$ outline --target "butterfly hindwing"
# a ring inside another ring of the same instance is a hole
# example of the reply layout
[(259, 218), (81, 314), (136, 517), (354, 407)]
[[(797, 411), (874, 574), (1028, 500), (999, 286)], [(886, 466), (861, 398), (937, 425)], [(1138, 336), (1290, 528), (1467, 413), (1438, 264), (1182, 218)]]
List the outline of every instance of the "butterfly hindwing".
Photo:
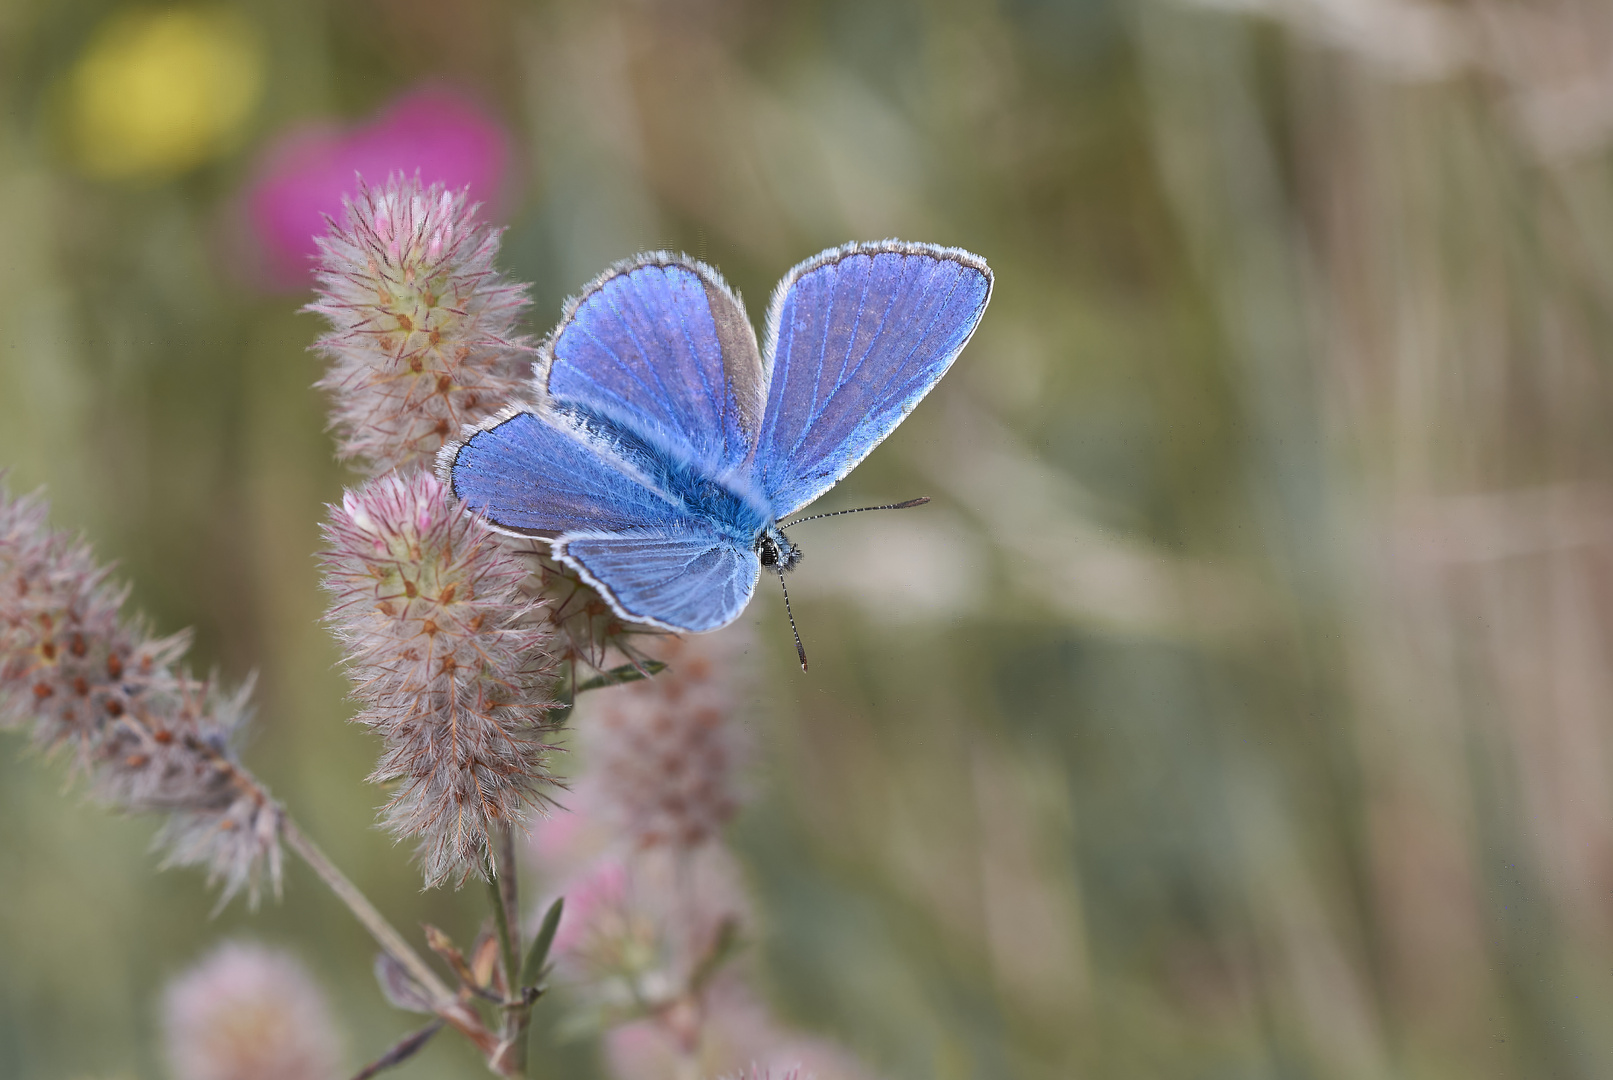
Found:
[(732, 540), (696, 522), (670, 526), (638, 529), (625, 533), (581, 533), (562, 536), (553, 547), (558, 558), (583, 574), (608, 599), (621, 617), (670, 629), (699, 632), (718, 629), (736, 619), (751, 598), (761, 567), (755, 551), (738, 548)]
[(771, 380), (755, 463), (755, 477), (780, 519), (808, 504), (839, 481), (899, 424), (943, 375), (970, 338), (989, 300), (993, 276), (983, 260), (961, 249), (889, 241), (872, 244), (855, 244), (825, 252), (793, 269), (780, 284), (770, 305), (764, 363)]
[(548, 396), (557, 405), (582, 409), (682, 451), (713, 470), (734, 470), (750, 459), (761, 420), (764, 391), (761, 364), (754, 333), (742, 305), (714, 269), (688, 258), (657, 251), (620, 263), (595, 280), (570, 304), (558, 328), (546, 343), (538, 365), (546, 370)]

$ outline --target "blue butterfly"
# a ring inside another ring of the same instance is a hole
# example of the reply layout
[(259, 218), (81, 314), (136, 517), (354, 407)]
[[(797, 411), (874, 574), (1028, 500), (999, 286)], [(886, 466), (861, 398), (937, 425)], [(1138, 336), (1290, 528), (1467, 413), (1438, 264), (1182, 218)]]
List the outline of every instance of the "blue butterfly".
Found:
[(940, 379), (970, 339), (988, 303), (994, 279), (984, 260), (960, 249), (892, 241), (848, 245), (824, 252), (792, 268), (773, 292), (761, 350), (740, 299), (711, 266), (663, 251), (639, 255), (609, 268), (566, 305), (561, 322), (544, 342), (535, 368), (541, 393), (535, 406), (510, 408), (442, 448), (438, 468), (454, 493), (502, 533), (547, 539), (557, 559), (576, 570), (624, 619), (675, 631), (710, 632), (735, 620), (750, 600), (763, 565), (784, 573), (802, 558), (780, 523), (834, 486), (888, 436)]

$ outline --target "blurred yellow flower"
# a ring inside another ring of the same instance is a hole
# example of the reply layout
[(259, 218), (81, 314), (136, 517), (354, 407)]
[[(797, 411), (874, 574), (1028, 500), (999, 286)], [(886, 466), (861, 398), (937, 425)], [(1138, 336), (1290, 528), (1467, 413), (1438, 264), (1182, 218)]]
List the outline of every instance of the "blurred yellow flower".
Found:
[(77, 163), (89, 174), (108, 179), (153, 178), (179, 173), (230, 149), (261, 96), (263, 69), (262, 51), (252, 27), (231, 11), (178, 8), (127, 13), (108, 20), (98, 31), (70, 74), (66, 104), (70, 138)]

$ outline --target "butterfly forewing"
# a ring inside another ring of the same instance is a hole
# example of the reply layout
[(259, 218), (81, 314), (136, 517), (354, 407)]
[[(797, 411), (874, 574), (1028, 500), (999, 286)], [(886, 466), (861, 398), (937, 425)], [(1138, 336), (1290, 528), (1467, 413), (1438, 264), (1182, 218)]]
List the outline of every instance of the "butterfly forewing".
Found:
[(576, 428), (529, 412), (514, 412), (470, 434), (462, 443), (445, 448), (442, 462), (444, 475), (454, 494), (486, 517), (490, 524), (506, 532), (553, 535), (576, 530), (623, 530), (646, 526), (676, 524), (684, 519), (678, 509), (632, 474), (607, 447)]
[(989, 299), (993, 277), (983, 260), (962, 250), (889, 241), (881, 244), (859, 244), (827, 252), (799, 266), (781, 282), (770, 309), (765, 359), (771, 382), (755, 463), (756, 479), (780, 518), (805, 506), (839, 481), (897, 426), (948, 369), (973, 332)]
[(753, 452), (763, 406), (762, 372), (755, 336), (740, 302), (711, 267), (662, 252), (644, 255), (612, 268), (583, 291), (546, 345), (539, 365), (547, 363), (547, 394), (554, 404), (586, 410), (653, 440), (679, 449), (716, 471), (741, 467)]

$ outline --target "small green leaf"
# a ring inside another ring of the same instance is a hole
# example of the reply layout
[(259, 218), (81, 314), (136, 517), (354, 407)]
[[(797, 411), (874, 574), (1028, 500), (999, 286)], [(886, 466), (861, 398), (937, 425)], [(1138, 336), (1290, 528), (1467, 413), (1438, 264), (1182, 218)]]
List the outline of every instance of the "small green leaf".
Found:
[(737, 919), (729, 917), (722, 920), (718, 928), (717, 937), (708, 953), (696, 967), (690, 978), (690, 986), (698, 991), (716, 973), (718, 969), (738, 951), (742, 943)]
[(521, 969), (520, 982), (523, 987), (534, 987), (542, 974), (563, 911), (564, 897), (556, 899), (546, 913), (538, 933), (526, 957)]
[(661, 661), (645, 660), (637, 664), (622, 664), (578, 685), (575, 692), (579, 694), (588, 691), (631, 682), (650, 677), (665, 669), (667, 665)]

